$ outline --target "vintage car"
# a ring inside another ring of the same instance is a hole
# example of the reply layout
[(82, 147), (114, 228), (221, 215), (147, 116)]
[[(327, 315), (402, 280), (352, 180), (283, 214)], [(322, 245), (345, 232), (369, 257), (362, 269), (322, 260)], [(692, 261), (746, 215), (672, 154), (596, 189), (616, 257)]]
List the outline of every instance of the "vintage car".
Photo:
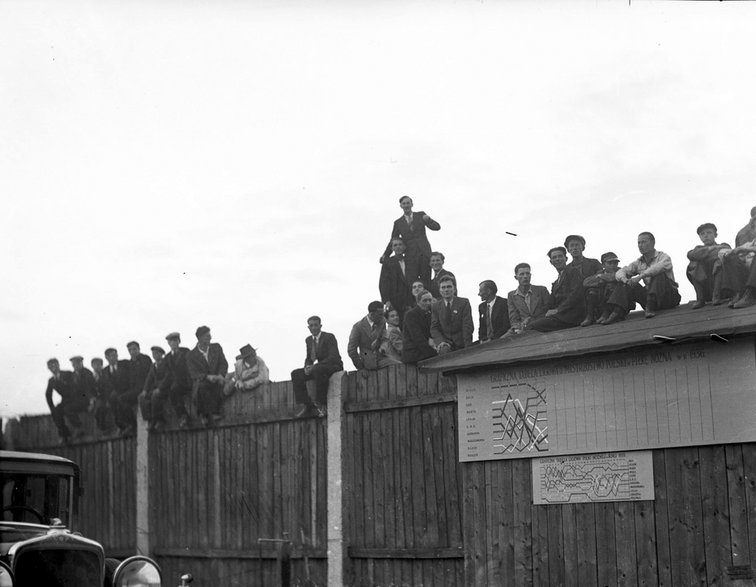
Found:
[(134, 556), (122, 561), (106, 558), (102, 547), (98, 542), (83, 537), (76, 530), (77, 507), (80, 490), (78, 466), (71, 461), (57, 456), (7, 451), (0, 451), (0, 488), (2, 492), (2, 516), (0, 520), (0, 587), (128, 587), (159, 587), (162, 583), (161, 571), (156, 563), (147, 557)]

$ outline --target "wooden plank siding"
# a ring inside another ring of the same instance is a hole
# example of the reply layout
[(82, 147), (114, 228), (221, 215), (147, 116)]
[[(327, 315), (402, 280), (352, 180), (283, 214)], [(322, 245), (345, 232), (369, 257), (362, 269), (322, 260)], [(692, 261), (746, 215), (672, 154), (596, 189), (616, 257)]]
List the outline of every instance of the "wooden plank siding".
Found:
[(343, 467), (345, 511), (349, 512), (344, 537), (348, 545), (348, 573), (353, 585), (438, 586), (465, 586), (463, 570), (462, 476), (458, 455), (456, 392), (453, 380), (434, 374), (420, 374), (414, 367), (402, 365), (362, 375), (357, 373), (349, 373), (342, 388), (344, 408), (344, 444), (349, 443)]

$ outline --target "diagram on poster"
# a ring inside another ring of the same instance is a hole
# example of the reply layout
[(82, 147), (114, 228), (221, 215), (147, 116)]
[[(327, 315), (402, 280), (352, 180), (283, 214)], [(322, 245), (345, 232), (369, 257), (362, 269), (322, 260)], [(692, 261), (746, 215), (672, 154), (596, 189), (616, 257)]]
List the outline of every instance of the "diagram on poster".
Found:
[(594, 502), (654, 500), (652, 452), (648, 451), (625, 453), (605, 453), (532, 459), (532, 470), (533, 504), (541, 504), (590, 503)]

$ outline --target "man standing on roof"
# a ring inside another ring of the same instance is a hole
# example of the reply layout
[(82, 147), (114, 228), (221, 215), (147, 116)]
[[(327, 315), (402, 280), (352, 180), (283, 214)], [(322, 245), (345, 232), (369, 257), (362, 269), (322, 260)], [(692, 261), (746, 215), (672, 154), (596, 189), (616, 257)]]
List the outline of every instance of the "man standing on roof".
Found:
[(681, 299), (674, 276), (672, 262), (670, 256), (663, 252), (655, 249), (655, 236), (649, 232), (643, 232), (638, 235), (638, 247), (641, 257), (617, 271), (616, 278), (619, 283), (607, 302), (614, 310), (603, 324), (611, 324), (624, 318), (637, 301), (644, 308), (646, 318), (653, 318), (658, 310), (670, 309), (678, 306)]
[(382, 263), (379, 281), (379, 288), (382, 302), (390, 303), (391, 307), (399, 312), (401, 318), (406, 311), (412, 307), (413, 303), (411, 292), (412, 279), (409, 279), (409, 265), (405, 256), (406, 248), (403, 239), (396, 237), (391, 240), (393, 255)]
[(566, 248), (562, 247), (554, 247), (547, 252), (551, 263), (558, 273), (558, 278), (552, 285), (552, 289), (549, 301), (549, 308), (544, 317), (531, 321), (528, 328), (542, 332), (546, 332), (564, 329), (579, 325), (585, 316), (585, 308), (582, 284), (584, 279), (579, 269), (567, 266)]
[[(430, 275), (431, 271), (430, 262), (431, 246), (426, 236), (426, 228), (436, 231), (441, 229), (439, 224), (423, 211), (413, 212), (413, 200), (405, 194), (399, 201), (404, 215), (395, 221), (393, 227), (391, 235), (392, 239), (398, 237), (402, 238), (406, 247), (405, 257), (407, 282), (410, 283), (416, 279), (421, 279), (426, 286), (430, 285)], [(392, 241), (390, 241), (379, 261), (384, 263), (392, 252)]]

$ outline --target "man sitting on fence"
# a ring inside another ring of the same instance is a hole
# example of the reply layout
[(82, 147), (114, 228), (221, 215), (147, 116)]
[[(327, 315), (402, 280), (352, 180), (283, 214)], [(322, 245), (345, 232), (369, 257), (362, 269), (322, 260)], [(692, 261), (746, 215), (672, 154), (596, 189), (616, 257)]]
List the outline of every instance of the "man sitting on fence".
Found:
[(400, 364), (396, 360), (379, 352), (382, 334), (386, 326), (383, 312), (384, 308), (382, 302), (374, 301), (368, 305), (368, 314), (352, 326), (349, 338), (347, 352), (355, 367), (366, 376), (366, 370), (376, 370), (394, 364)]
[(456, 285), (453, 277), (448, 275), (440, 279), (439, 286), (441, 298), (431, 309), (431, 333), (439, 355), (463, 348), (471, 345), (474, 328), (470, 303), (468, 299), (455, 296)]
[(91, 359), (92, 372), (94, 384), (93, 389), (93, 399), (90, 405), (90, 410), (94, 412), (95, 419), (98, 429), (102, 432), (108, 432), (112, 427), (112, 419), (108, 402), (112, 390), (112, 386), (110, 380), (104, 372), (102, 358), (96, 357)]
[(224, 396), (231, 396), (236, 390), (243, 391), (252, 391), (263, 384), (269, 382), (269, 371), (263, 359), (257, 355), (256, 350), (249, 344), (246, 345), (240, 349), (240, 353), (236, 358), (234, 372), (227, 375), (224, 390)]
[(118, 351), (114, 348), (108, 348), (104, 352), (108, 365), (104, 372), (109, 381), (110, 395), (108, 402), (112, 412), (114, 421), (121, 434), (126, 434), (133, 425), (135, 431), (135, 418), (132, 408), (128, 405), (127, 398), (130, 387), (130, 380), (129, 373), (132, 361), (118, 360)]
[(431, 344), (431, 307), (434, 301), (432, 294), (426, 290), (420, 290), (416, 297), (418, 304), (406, 314), (403, 332), (402, 355), (402, 361), (407, 364), (415, 364), (423, 360), (436, 356), (436, 350)]
[(164, 408), (169, 386), (169, 374), (168, 365), (165, 359), (165, 352), (163, 348), (158, 346), (152, 346), (151, 351), (154, 362), (151, 366), (144, 384), (143, 390), (139, 397), (139, 406), (143, 419), (149, 423), (148, 428), (155, 431), (163, 430), (165, 423), (165, 415)]
[[(343, 365), (338, 348), (337, 340), (333, 334), (323, 331), (320, 317), (311, 315), (307, 322), (311, 335), (306, 338), (306, 354), (304, 367), (290, 372), (295, 400), (299, 404), (303, 404), (303, 408), (295, 416), (299, 418), (313, 416), (324, 417), (326, 413), (326, 404), (329, 381), (331, 375), (343, 369)], [(311, 398), (307, 392), (306, 381), (311, 379), (315, 380), (315, 400)]]
[(222, 418), (221, 410), (222, 406), (222, 393), (226, 375), (228, 371), (228, 364), (221, 345), (211, 342), (212, 338), (209, 326), (201, 326), (196, 330), (197, 344), (187, 355), (187, 366), (189, 375), (193, 382), (193, 394), (197, 412), (204, 427), (219, 422)]
[[(83, 434), (81, 428), (82, 424), (79, 415), (87, 410), (89, 403), (89, 397), (79, 392), (75, 387), (73, 373), (69, 371), (61, 371), (58, 359), (53, 358), (47, 361), (47, 367), (52, 374), (48, 382), (45, 394), (46, 401), (60, 436), (63, 442), (68, 442), (71, 436), (71, 431), (68, 424), (74, 429), (74, 433), (77, 438)], [(53, 391), (57, 392), (61, 398), (60, 404), (55, 405), (53, 401)]]
[(186, 406), (186, 401), (190, 398), (192, 390), (192, 382), (188, 372), (187, 359), (190, 349), (186, 347), (182, 347), (180, 333), (172, 332), (165, 337), (170, 349), (165, 359), (168, 371), (168, 385), (170, 401), (178, 420), (179, 428), (187, 428), (189, 421), (189, 417)]

